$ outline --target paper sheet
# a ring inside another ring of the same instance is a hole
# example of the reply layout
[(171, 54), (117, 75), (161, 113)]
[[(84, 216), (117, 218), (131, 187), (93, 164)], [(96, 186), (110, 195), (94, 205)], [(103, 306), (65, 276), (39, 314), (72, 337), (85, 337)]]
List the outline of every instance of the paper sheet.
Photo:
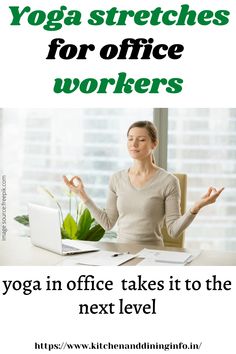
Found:
[(171, 267), (176, 266), (184, 266), (185, 264), (186, 263), (181, 263), (165, 262), (160, 262), (154, 259), (148, 258), (143, 259), (140, 263), (139, 261), (138, 266), (173, 266)]
[(125, 253), (114, 252), (99, 250), (101, 251), (95, 252), (82, 254), (71, 256), (65, 256), (63, 260), (57, 265), (76, 266), (74, 265), (83, 266), (118, 266), (131, 259), (135, 257), (136, 256), (131, 254)]
[(152, 260), (154, 263), (157, 262), (165, 263), (178, 264), (183, 264), (183, 265), (187, 263), (190, 258), (191, 260), (192, 255), (191, 253), (185, 252), (165, 251), (161, 250), (149, 249), (145, 248), (135, 256), (147, 259), (150, 261)]

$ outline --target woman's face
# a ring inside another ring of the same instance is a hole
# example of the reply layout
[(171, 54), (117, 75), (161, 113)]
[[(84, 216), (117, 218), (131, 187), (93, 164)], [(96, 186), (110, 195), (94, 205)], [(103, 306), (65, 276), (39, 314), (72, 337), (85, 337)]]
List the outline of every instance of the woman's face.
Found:
[(136, 128), (131, 128), (128, 134), (128, 138), (127, 145), (130, 156), (134, 159), (142, 160), (146, 158), (150, 155), (152, 154), (152, 150), (156, 147), (157, 144), (152, 142), (150, 137), (146, 129), (147, 128), (142, 128), (134, 127)]

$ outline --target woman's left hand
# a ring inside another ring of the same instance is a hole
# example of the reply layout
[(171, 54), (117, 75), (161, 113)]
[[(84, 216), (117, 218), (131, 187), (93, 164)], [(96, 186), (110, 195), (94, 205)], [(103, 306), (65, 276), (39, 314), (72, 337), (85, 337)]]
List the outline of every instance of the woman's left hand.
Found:
[(203, 195), (201, 199), (195, 203), (195, 204), (191, 209), (191, 213), (196, 214), (197, 214), (199, 210), (207, 205), (215, 203), (217, 199), (224, 189), (225, 188), (222, 188), (218, 190), (217, 189), (213, 187), (209, 187), (207, 193), (204, 195)]

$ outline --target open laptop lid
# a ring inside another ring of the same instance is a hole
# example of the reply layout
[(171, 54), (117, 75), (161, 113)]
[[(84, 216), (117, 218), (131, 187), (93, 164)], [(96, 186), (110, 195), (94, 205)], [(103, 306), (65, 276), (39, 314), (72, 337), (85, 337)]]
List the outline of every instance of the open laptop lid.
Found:
[(62, 244), (60, 227), (59, 210), (55, 209), (30, 203), (29, 206), (29, 212), (30, 230), (31, 240), (34, 245), (62, 255)]

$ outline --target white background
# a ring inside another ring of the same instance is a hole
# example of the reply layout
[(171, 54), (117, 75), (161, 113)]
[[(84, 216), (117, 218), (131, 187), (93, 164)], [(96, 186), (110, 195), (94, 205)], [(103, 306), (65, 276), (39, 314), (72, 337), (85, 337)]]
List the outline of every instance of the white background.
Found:
[[(54, 0), (48, 1), (32, 1), (18, 0), (17, 2), (7, 1), (2, 2), (0, 14), (1, 48), (1, 81), (0, 106), (31, 107), (122, 107), (127, 106), (154, 107), (232, 107), (235, 103), (235, 82), (236, 78), (235, 63), (236, 52), (235, 45), (236, 21), (235, 1), (230, 0), (212, 1), (143, 1), (139, 0), (119, 1), (71, 1), (59, 2)], [(209, 8), (214, 12), (220, 9), (226, 9), (230, 11), (229, 23), (224, 26), (216, 26), (212, 24), (205, 26), (198, 25), (190, 26), (167, 26), (163, 25), (155, 26), (148, 25), (140, 26), (133, 24), (131, 19), (126, 26), (91, 26), (87, 24), (90, 11), (96, 9), (109, 9), (115, 6), (119, 9), (145, 9), (151, 11), (160, 5), (164, 10), (175, 9), (180, 10), (180, 4), (189, 3), (190, 8), (198, 12)], [(55, 77), (66, 77), (83, 79), (92, 77), (98, 80), (103, 77), (116, 78), (120, 71), (126, 72), (128, 77), (138, 78), (142, 77), (153, 78), (163, 77), (168, 79), (174, 77), (184, 78), (183, 91), (178, 94), (170, 94), (162, 90), (157, 94), (95, 94), (82, 94), (78, 90), (71, 94), (55, 94), (53, 90)], [(166, 59), (160, 60), (116, 60), (104, 61), (99, 56), (99, 49), (107, 43), (113, 43), (119, 45), (125, 37), (138, 38), (154, 38), (155, 44), (162, 43), (170, 44), (179, 43), (184, 45), (185, 49), (181, 58), (177, 60)], [(19, 5), (21, 9), (29, 4), (32, 10), (42, 9), (46, 12), (58, 8), (62, 5), (66, 5), (68, 9), (76, 9), (82, 11), (82, 24), (78, 26), (64, 26), (60, 31), (45, 31), (42, 26), (32, 26), (27, 23), (26, 17), (22, 17), (22, 26), (10, 26), (13, 17), (7, 5)], [(92, 43), (96, 46), (95, 52), (91, 52), (87, 60), (45, 60), (48, 53), (48, 46), (51, 40), (58, 37), (76, 45)]]
[[(52, 344), (65, 342), (72, 343), (108, 342), (128, 344), (141, 342), (160, 343), (202, 343), (200, 351), (190, 350), (186, 352), (210, 353), (215, 354), (222, 353), (235, 354), (234, 322), (235, 316), (235, 289), (233, 285), (231, 291), (206, 291), (205, 281), (217, 273), (217, 279), (222, 281), (233, 280), (235, 272), (235, 268), (206, 267), (169, 267), (143, 268), (139, 267), (113, 268), (72, 267), (16, 268), (6, 268), (1, 278), (5, 280), (40, 280), (43, 289), (26, 296), (22, 294), (22, 290), (16, 291), (10, 291), (6, 296), (0, 295), (1, 326), (1, 353), (10, 354), (14, 352), (28, 354), (33, 353), (35, 342)], [(119, 298), (124, 298), (125, 303), (149, 303), (151, 298), (157, 298), (157, 315), (121, 315), (117, 314), (109, 315), (78, 315), (78, 304), (83, 303), (117, 303)], [(69, 280), (76, 281), (81, 274), (93, 274), (96, 280), (113, 280), (114, 286), (114, 291), (66, 291), (66, 285)], [(125, 292), (121, 290), (120, 283), (122, 279), (137, 280), (137, 275), (141, 275), (144, 280), (165, 281), (165, 289), (161, 291), (133, 291)], [(48, 275), (55, 280), (61, 280), (64, 290), (55, 292), (45, 291), (45, 282)], [(198, 291), (185, 291), (184, 286), (185, 279), (199, 280), (203, 287)], [(181, 280), (182, 291), (168, 291), (170, 275)], [(38, 350), (34, 352), (42, 353), (48, 352), (44, 350)], [(1, 295), (4, 289), (1, 281)], [(73, 353), (79, 350), (67, 350)], [(175, 351), (181, 353), (185, 351)], [(132, 352), (141, 352), (137, 350)], [(59, 352), (55, 350), (51, 352)]]
[[(236, 76), (235, 63), (236, 51), (235, 46), (236, 18), (235, 1), (226, 0), (212, 1), (111, 1), (76, 1), (1, 1), (0, 10), (1, 55), (0, 78), (0, 107), (171, 107), (235, 107), (235, 84)], [(64, 341), (75, 343), (95, 341), (122, 343), (145, 341), (164, 343), (169, 342), (202, 342), (202, 353), (235, 353), (234, 323), (235, 319), (235, 285), (230, 292), (209, 292), (202, 290), (196, 293), (163, 291), (154, 296), (154, 292), (130, 292), (128, 296), (124, 296), (117, 289), (111, 294), (82, 293), (72, 292), (51, 293), (42, 291), (28, 296), (13, 292), (0, 297), (1, 327), (1, 336), (0, 349), (3, 354), (21, 353), (32, 354), (35, 342), (60, 343)], [(148, 25), (141, 27), (133, 25), (122, 27), (94, 27), (86, 25), (86, 21), (79, 27), (64, 27), (61, 31), (49, 32), (39, 27), (28, 26), (26, 22), (20, 27), (10, 26), (11, 16), (8, 5), (30, 6), (34, 9), (56, 10), (63, 3), (72, 9), (80, 9), (84, 15), (84, 21), (89, 11), (96, 8), (107, 9), (116, 6), (121, 9), (153, 9), (159, 6), (169, 9), (179, 8), (180, 4), (189, 3), (194, 10), (213, 9), (228, 9), (231, 13), (229, 25), (220, 27), (211, 26), (153, 27)], [(73, 43), (94, 43), (97, 49), (108, 43), (120, 43), (123, 38), (130, 37), (154, 38), (156, 43), (182, 43), (185, 47), (183, 57), (175, 62), (167, 59), (161, 61), (121, 61), (104, 62), (94, 53), (84, 62), (74, 60), (66, 61), (58, 60), (49, 62), (45, 59), (50, 41), (57, 36)], [(39, 279), (43, 282), (48, 274), (65, 282), (83, 272), (95, 274), (99, 277), (111, 278), (118, 282), (124, 275), (135, 278), (139, 273), (150, 279), (167, 279), (172, 274), (183, 280), (187, 278), (204, 280), (214, 274), (222, 280), (230, 279), (235, 282), (235, 268), (221, 267), (212, 268), (208, 267), (166, 269), (158, 268), (141, 269), (137, 267), (129, 268), (82, 269), (68, 267), (62, 268), (7, 268), (2, 267), (0, 271), (0, 279)], [(53, 93), (54, 77), (72, 77), (85, 78), (116, 77), (119, 71), (125, 71), (131, 77), (180, 77), (184, 79), (183, 91), (179, 94), (174, 95), (163, 93), (156, 95), (143, 94), (119, 95), (110, 94), (104, 95), (91, 94), (85, 95), (78, 92), (68, 95), (57, 95)], [(77, 304), (82, 301), (105, 302), (115, 301), (120, 297), (124, 297), (132, 303), (139, 302), (146, 303), (153, 297), (157, 298), (158, 314), (151, 316), (122, 316), (118, 315), (77, 316)]]

